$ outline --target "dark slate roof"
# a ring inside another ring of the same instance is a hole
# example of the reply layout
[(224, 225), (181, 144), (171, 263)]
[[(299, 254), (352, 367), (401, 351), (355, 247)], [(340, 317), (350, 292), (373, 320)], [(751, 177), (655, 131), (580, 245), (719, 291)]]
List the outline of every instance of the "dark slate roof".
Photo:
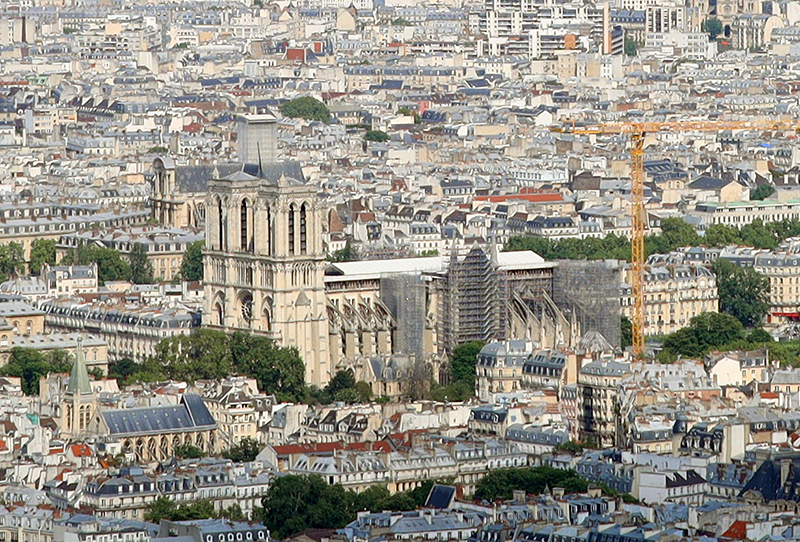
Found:
[(275, 185), (282, 176), (300, 183), (305, 182), (300, 163), (295, 161), (280, 162), (263, 164), (261, 168), (256, 164), (243, 164), (239, 162), (226, 163), (216, 165), (210, 164), (202, 165), (176, 166), (176, 184), (181, 193), (201, 193), (207, 191), (208, 182), (215, 176), (215, 167), (221, 179), (227, 178), (244, 173), (249, 176), (264, 178)]
[(199, 193), (206, 192), (208, 181), (213, 178), (215, 166), (222, 178), (232, 174), (237, 171), (241, 170), (241, 164), (237, 163), (226, 163), (215, 165), (208, 164), (204, 165), (196, 165), (178, 166), (175, 168), (176, 184), (179, 191), (183, 193)]
[(443, 485), (435, 484), (431, 489), (425, 504), (425, 507), (431, 507), (437, 509), (449, 509), (455, 496), (455, 487)]
[(778, 500), (787, 500), (800, 501), (800, 458), (783, 459), (790, 462), (786, 480), (782, 484), (781, 467), (780, 461), (767, 460), (763, 463), (741, 491), (740, 496), (751, 490), (759, 491), (766, 502)]
[(714, 190), (719, 189), (731, 183), (731, 181), (713, 177), (707, 176), (702, 176), (690, 183), (689, 187), (692, 189), (699, 189)]
[(117, 436), (155, 434), (202, 430), (214, 428), (216, 423), (200, 397), (196, 395), (185, 394), (179, 405), (141, 408), (106, 410), (102, 414), (111, 435)]

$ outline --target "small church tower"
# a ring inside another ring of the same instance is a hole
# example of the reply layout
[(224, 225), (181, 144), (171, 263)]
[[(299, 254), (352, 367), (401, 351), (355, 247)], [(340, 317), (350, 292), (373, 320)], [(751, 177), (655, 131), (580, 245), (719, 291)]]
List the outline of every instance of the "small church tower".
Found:
[(92, 388), (82, 346), (82, 340), (79, 339), (74, 361), (65, 393), (61, 410), (62, 417), (61, 422), (62, 434), (70, 438), (79, 438), (87, 433), (97, 406), (96, 395)]

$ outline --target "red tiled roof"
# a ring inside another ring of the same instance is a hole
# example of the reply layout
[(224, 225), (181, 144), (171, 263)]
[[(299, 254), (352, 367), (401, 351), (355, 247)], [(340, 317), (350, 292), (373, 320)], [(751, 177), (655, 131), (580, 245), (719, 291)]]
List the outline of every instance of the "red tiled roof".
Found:
[(747, 523), (743, 521), (737, 520), (730, 527), (727, 531), (720, 536), (720, 540), (726, 539), (731, 540), (743, 540), (746, 538), (747, 528)]
[(70, 447), (72, 454), (76, 457), (91, 457), (92, 451), (90, 447), (85, 444), (75, 444)]

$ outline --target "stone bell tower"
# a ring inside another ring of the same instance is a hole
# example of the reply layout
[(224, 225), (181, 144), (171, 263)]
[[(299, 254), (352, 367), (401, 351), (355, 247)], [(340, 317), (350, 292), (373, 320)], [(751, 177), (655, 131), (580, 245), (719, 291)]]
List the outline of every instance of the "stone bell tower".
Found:
[[(206, 246), (204, 258), (205, 296), (204, 325), (229, 332), (244, 331), (268, 336), (281, 346), (297, 347), (306, 365), (306, 382), (323, 386), (331, 377), (328, 322), (324, 281), (325, 256), (322, 237), (324, 211), (315, 186), (306, 183), (299, 162), (286, 162), (243, 163), (240, 170), (221, 179), (217, 173), (210, 182), (206, 205)], [(243, 153), (252, 159), (252, 148), (260, 149), (261, 144), (274, 145), (274, 141), (259, 139), (257, 146), (250, 136), (246, 142), (251, 151)], [(263, 124), (265, 115), (259, 115), (259, 124)], [(274, 149), (264, 154), (274, 156)]]

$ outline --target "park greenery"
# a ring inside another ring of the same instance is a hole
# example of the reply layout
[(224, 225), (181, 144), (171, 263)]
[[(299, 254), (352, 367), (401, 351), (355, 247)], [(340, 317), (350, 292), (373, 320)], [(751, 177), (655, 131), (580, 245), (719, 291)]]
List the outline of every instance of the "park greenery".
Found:
[(691, 318), (689, 325), (663, 337), (661, 342), (663, 349), (658, 355), (658, 361), (669, 364), (680, 358), (701, 359), (711, 351), (752, 350), (766, 347), (770, 357), (785, 366), (800, 366), (800, 358), (798, 354), (798, 341), (775, 342), (767, 332), (760, 328), (747, 330), (738, 319), (731, 315), (723, 313), (706, 312)]
[(193, 382), (202, 379), (220, 379), (235, 375), (243, 375), (256, 379), (260, 390), (268, 394), (274, 394), (281, 401), (301, 402), (326, 404), (336, 401), (351, 403), (370, 401), (372, 394), (369, 384), (356, 381), (351, 371), (340, 371), (335, 374), (328, 385), (322, 389), (305, 385), (305, 366), (296, 348), (278, 346), (269, 338), (238, 332), (229, 335), (219, 331), (207, 329), (197, 329), (192, 334), (164, 339), (156, 346), (156, 355), (140, 363), (125, 358), (109, 365), (109, 374), (125, 383), (155, 381), (173, 379)]
[(145, 520), (158, 525), (161, 520), (180, 521), (197, 520), (214, 518), (227, 519), (233, 521), (244, 521), (248, 519), (242, 511), (238, 504), (234, 504), (220, 511), (215, 510), (213, 503), (207, 500), (202, 500), (179, 505), (167, 497), (161, 497), (148, 506), (145, 512)]
[(712, 268), (716, 278), (719, 300), (719, 311), (736, 317), (745, 327), (753, 327), (759, 325), (769, 310), (769, 296), (770, 288), (769, 279), (756, 271), (752, 268), (739, 266), (727, 260), (721, 259), (714, 262)]
[[(250, 437), (244, 437), (239, 442), (224, 450), (220, 453), (221, 457), (232, 461), (235, 463), (244, 463), (254, 461), (260, 452), (261, 448), (257, 440)], [(201, 448), (191, 444), (181, 444), (175, 447), (174, 454), (179, 459), (200, 459), (207, 456)]]
[(223, 451), (221, 455), (225, 458), (237, 463), (254, 461), (260, 452), (260, 446), (257, 440), (250, 437), (243, 437), (240, 441), (229, 448)]
[(485, 341), (472, 341), (457, 346), (451, 354), (449, 364), (449, 383), (444, 386), (432, 384), (429, 394), (431, 399), (439, 401), (462, 401), (474, 396), (475, 384), (475, 370), (478, 354), (485, 345)]
[(301, 118), (325, 123), (329, 123), (331, 119), (330, 110), (320, 101), (310, 96), (305, 96), (290, 100), (282, 104), (280, 110), (286, 116), (292, 118)]
[(22, 244), (13, 241), (0, 247), (0, 281), (4, 281), (11, 277), (24, 272), (25, 266), (24, 248)]
[(723, 33), (723, 26), (722, 22), (718, 19), (714, 17), (709, 19), (705, 21), (701, 24), (701, 30), (709, 34), (710, 40), (714, 40)]
[[(700, 236), (693, 227), (680, 218), (666, 218), (661, 221), (661, 234), (647, 236), (645, 242), (646, 255), (665, 254), (680, 247), (691, 246), (699, 246), (718, 247), (730, 245), (752, 246), (756, 248), (775, 249), (784, 240), (790, 237), (800, 236), (800, 220), (787, 220), (765, 223), (758, 219), (740, 229), (734, 226), (715, 224), (708, 227), (704, 236)], [(553, 240), (533, 235), (512, 236), (504, 247), (504, 251), (532, 250), (547, 260), (568, 259), (621, 259), (629, 261), (631, 256), (631, 244), (627, 238), (613, 234), (600, 238), (568, 238)]]
[(775, 193), (775, 188), (768, 184), (764, 184), (759, 186), (751, 192), (750, 197), (751, 201), (767, 199)]
[(637, 42), (633, 38), (626, 36), (624, 40), (624, 54), (627, 56), (633, 57), (637, 55), (639, 46)]
[(434, 481), (427, 481), (414, 490), (392, 494), (383, 486), (372, 486), (359, 493), (346, 489), (338, 483), (330, 485), (319, 475), (287, 475), (276, 478), (262, 500), (261, 518), (274, 537), (280, 539), (309, 528), (335, 529), (344, 527), (348, 523), (355, 520), (358, 512), (366, 510), (377, 512), (386, 510), (401, 511), (411, 510), (424, 505)]
[(389, 141), (390, 137), (387, 133), (380, 130), (369, 130), (365, 133), (364, 138), (365, 140), (371, 142), (384, 142)]
[[(590, 483), (579, 475), (573, 470), (567, 470), (544, 466), (537, 467), (505, 468), (492, 471), (478, 481), (475, 498), (491, 501), (498, 499), (511, 499), (515, 490), (525, 491), (526, 494), (541, 494), (556, 487), (564, 489), (565, 493), (584, 493), (588, 490)], [(605, 495), (612, 497), (620, 496), (627, 502), (637, 502), (630, 494), (621, 494), (602, 484), (594, 484), (599, 487)]]
[(202, 253), (204, 246), (204, 241), (196, 241), (188, 246), (182, 260), (181, 269), (181, 276), (183, 280), (190, 281), (199, 281), (203, 279), (203, 266)]
[(120, 252), (112, 248), (88, 244), (82, 244), (74, 248), (65, 254), (61, 263), (65, 265), (90, 265), (97, 262), (98, 272), (98, 279), (101, 285), (111, 281), (129, 281), (139, 284), (150, 284), (154, 282), (152, 264), (147, 258), (145, 247), (139, 243), (134, 244), (127, 261)]
[[(73, 360), (71, 355), (66, 350), (53, 350), (45, 353), (34, 349), (13, 347), (7, 364), (0, 368), (0, 375), (20, 378), (23, 393), (27, 395), (37, 395), (39, 391), (39, 379), (51, 373), (67, 373), (71, 371)], [(89, 372), (98, 378), (103, 374), (97, 370)]]
[(342, 262), (355, 261), (359, 259), (356, 251), (353, 247), (350, 239), (348, 239), (345, 244), (343, 248), (333, 251), (328, 257), (328, 261), (334, 262)]
[(54, 265), (56, 261), (56, 240), (52, 239), (37, 238), (31, 243), (30, 258), (30, 263), (29, 265), (31, 274), (36, 276), (40, 275), (43, 264)]

